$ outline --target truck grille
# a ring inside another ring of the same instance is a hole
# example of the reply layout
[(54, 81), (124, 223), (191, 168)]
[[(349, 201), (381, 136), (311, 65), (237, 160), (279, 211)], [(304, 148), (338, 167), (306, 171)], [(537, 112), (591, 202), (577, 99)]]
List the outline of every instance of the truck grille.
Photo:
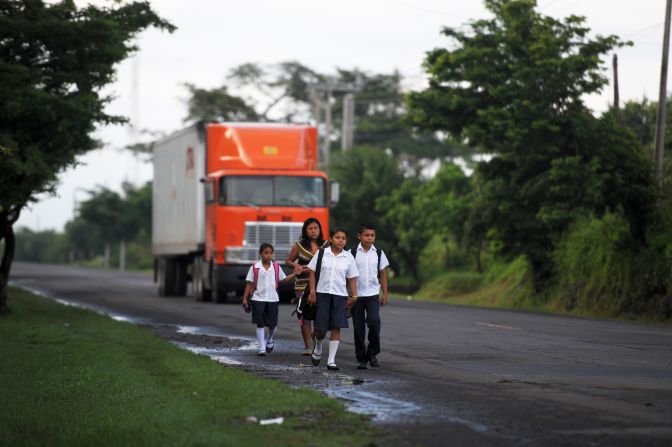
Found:
[(226, 250), (226, 261), (229, 263), (253, 263), (259, 259), (259, 255), (258, 251), (260, 244), (265, 242), (273, 244), (274, 250), (274, 259), (283, 264), (295, 242), (299, 240), (301, 233), (302, 223), (278, 222), (245, 222), (245, 235), (242, 247), (228, 247)]

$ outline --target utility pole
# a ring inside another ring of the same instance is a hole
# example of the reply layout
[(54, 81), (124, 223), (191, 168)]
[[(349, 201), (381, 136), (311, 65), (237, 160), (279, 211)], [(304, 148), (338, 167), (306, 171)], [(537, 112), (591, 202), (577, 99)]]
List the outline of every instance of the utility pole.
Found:
[(666, 91), (669, 47), (671, 10), (672, 6), (672, 0), (666, 0), (665, 22), (663, 42), (663, 50), (661, 66), (661, 72), (656, 131), (654, 158), (656, 169), (656, 176), (660, 187), (663, 183), (663, 172), (664, 150), (665, 131), (666, 109), (666, 101), (667, 95)]
[(322, 135), (322, 143), (320, 153), (321, 166), (324, 169), (328, 168), (330, 161), (332, 120), (332, 109), (334, 102), (334, 93), (345, 93), (343, 101), (342, 146), (343, 151), (351, 148), (354, 140), (354, 94), (360, 91), (359, 81), (355, 84), (346, 84), (336, 82), (334, 78), (330, 78), (327, 82), (312, 85), (308, 88), (313, 105), (313, 112), (316, 123), (319, 127), (321, 116), (324, 116)]
[(613, 75), (614, 97), (614, 101), (613, 108), (616, 119), (620, 124), (620, 98), (619, 94), (618, 71), (618, 61), (617, 54), (613, 54)]
[(354, 140), (354, 93), (347, 93), (343, 99), (343, 111), (342, 128), (341, 147), (343, 151), (345, 151), (352, 148)]

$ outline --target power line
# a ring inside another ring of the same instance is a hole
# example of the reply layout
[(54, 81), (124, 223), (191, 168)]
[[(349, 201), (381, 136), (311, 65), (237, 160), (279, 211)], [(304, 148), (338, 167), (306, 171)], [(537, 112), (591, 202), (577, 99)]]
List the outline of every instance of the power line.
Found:
[(648, 26), (632, 33), (626, 36), (623, 38), (627, 39), (636, 35), (644, 33), (645, 34), (659, 27), (664, 24), (664, 22), (660, 22), (653, 25)]
[[(455, 14), (452, 14), (445, 11), (441, 11), (433, 9), (415, 5), (405, 3), (394, 0), (382, 0), (382, 1), (415, 10), (433, 14), (438, 14), (447, 16), (455, 18)], [(466, 18), (460, 17), (460, 19), (464, 20)]]
[(547, 8), (560, 1), (561, 0), (552, 0), (547, 3), (543, 5), (540, 5), (539, 10), (542, 11)]

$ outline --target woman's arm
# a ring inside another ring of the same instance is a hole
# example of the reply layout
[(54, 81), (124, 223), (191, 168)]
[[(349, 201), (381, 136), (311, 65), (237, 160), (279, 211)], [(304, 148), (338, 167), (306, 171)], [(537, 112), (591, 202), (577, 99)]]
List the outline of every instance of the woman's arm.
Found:
[(298, 256), (298, 246), (299, 245), (295, 244), (294, 245), (290, 251), (288, 256), (284, 264), (296, 270), (296, 266), (300, 267), (298, 263), (294, 262), (297, 260)]

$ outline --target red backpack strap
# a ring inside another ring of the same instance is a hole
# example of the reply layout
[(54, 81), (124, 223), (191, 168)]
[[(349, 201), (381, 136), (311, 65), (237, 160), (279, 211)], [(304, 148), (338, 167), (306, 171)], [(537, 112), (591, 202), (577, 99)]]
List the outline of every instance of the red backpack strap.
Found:
[(277, 262), (273, 261), (273, 265), (275, 273), (275, 280), (276, 290), (279, 286), (279, 272), (280, 266)]
[(258, 279), (259, 275), (259, 268), (255, 267), (254, 263), (252, 267), (253, 271), (253, 277), (254, 275), (253, 282), (253, 286), (252, 291), (256, 290), (257, 286)]

